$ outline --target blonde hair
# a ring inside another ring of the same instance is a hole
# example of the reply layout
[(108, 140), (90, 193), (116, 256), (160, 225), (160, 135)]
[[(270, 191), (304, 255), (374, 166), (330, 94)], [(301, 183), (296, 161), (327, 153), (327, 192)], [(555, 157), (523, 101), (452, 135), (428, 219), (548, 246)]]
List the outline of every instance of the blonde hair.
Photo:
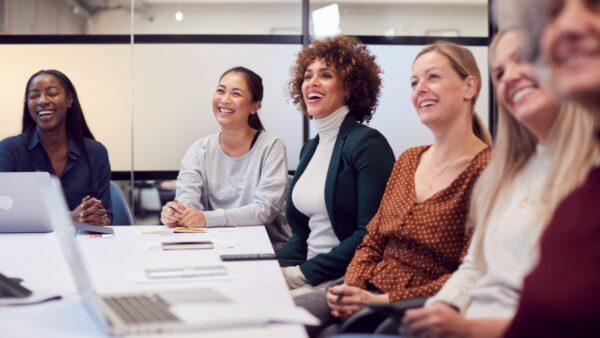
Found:
[[(548, 178), (541, 195), (542, 201), (539, 213), (539, 222), (545, 225), (549, 220), (553, 211), (562, 199), (584, 181), (589, 171), (594, 165), (600, 152), (594, 136), (595, 130), (592, 116), (580, 106), (570, 102), (562, 103), (549, 135), (547, 149), (551, 157)], [(475, 247), (474, 256), (477, 264), (483, 267), (483, 238), (492, 213), (502, 195), (510, 192), (505, 189), (520, 171), (535, 152), (537, 142), (535, 136), (511, 115), (499, 104), (498, 127), (492, 160), (478, 180), (473, 191), (470, 213), (471, 224), (477, 225), (473, 239)], [(494, 54), (499, 41), (509, 30), (497, 34), (490, 45), (490, 60), (494, 60)]]
[(422, 55), (432, 52), (436, 52), (446, 57), (449, 61), (451, 66), (461, 79), (464, 80), (470, 76), (476, 77), (477, 87), (472, 102), (471, 120), (473, 133), (486, 144), (491, 145), (492, 139), (487, 129), (475, 111), (474, 107), (478, 98), (482, 84), (481, 75), (475, 59), (473, 55), (468, 49), (454, 43), (443, 41), (439, 41), (431, 45), (425, 47), (415, 56), (415, 61)]

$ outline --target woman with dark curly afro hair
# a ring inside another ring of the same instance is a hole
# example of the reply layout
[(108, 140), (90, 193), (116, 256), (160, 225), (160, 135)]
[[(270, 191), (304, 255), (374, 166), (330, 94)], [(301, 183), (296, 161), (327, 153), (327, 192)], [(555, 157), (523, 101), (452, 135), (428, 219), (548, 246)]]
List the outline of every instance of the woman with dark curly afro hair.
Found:
[(301, 150), (300, 160), (288, 194), (286, 209), (286, 217), (292, 229), (292, 237), (277, 253), (280, 264), (293, 295), (325, 289), (328, 283), (343, 276), (349, 263), (366, 232), (365, 227), (376, 212), (394, 163), (394, 154), (385, 137), (377, 131), (363, 124), (371, 119), (377, 105), (381, 86), (381, 69), (368, 49), (354, 37), (338, 36), (316, 41), (300, 51), (292, 68), (289, 89), (292, 100), (306, 116), (312, 120), (318, 135), (306, 143)]

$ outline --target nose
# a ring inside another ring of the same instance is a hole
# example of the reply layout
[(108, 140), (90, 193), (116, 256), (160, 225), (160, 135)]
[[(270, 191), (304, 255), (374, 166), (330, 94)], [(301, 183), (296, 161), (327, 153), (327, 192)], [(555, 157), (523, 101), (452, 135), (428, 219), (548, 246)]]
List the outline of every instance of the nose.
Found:
[(220, 101), (224, 103), (228, 103), (231, 102), (231, 95), (229, 93), (225, 93), (220, 97)]
[(46, 104), (48, 102), (48, 98), (46, 94), (44, 93), (40, 93), (38, 98), (37, 100), (37, 104), (38, 106), (42, 106)]
[(520, 79), (521, 75), (521, 72), (518, 65), (512, 63), (505, 66), (504, 73), (500, 81), (502, 82), (509, 83), (515, 82), (516, 80)]
[(426, 92), (427, 92), (428, 89), (424, 82), (425, 81), (419, 81), (414, 85), (413, 92), (417, 94), (421, 93)]
[(305, 79), (306, 84), (309, 86), (318, 86), (320, 82), (317, 76), (311, 76), (307, 79)]

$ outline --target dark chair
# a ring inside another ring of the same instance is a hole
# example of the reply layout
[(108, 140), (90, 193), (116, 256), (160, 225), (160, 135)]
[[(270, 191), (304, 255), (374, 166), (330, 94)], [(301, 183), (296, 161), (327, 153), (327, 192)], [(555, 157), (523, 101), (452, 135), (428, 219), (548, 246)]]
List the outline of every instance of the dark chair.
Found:
[(348, 318), (341, 326), (339, 332), (342, 333), (362, 333), (393, 334), (397, 335), (401, 321), (405, 311), (409, 309), (421, 307), (424, 305), (428, 297), (421, 297), (388, 304), (372, 304)]
[(112, 225), (134, 225), (134, 220), (131, 212), (124, 196), (120, 188), (115, 182), (111, 181), (110, 184), (110, 189), (112, 206), (113, 216)]

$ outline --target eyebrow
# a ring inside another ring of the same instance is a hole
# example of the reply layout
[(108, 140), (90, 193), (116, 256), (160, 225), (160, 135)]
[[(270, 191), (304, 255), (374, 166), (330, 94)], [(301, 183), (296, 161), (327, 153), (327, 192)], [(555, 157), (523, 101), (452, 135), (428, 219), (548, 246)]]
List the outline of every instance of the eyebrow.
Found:
[[(245, 91), (241, 88), (238, 87), (234, 87), (230, 90), (234, 91), (237, 90), (243, 92)], [(225, 85), (219, 84), (217, 88), (220, 89), (226, 89), (227, 87)]]
[[(335, 72), (331, 67), (323, 67), (316, 70), (319, 72), (326, 71), (330, 71)], [(307, 68), (305, 72), (305, 73), (307, 72), (311, 72), (314, 70), (312, 70), (308, 68)]]
[[(51, 85), (49, 86), (44, 88), (44, 90), (55, 89), (59, 89), (60, 87), (56, 85)], [(28, 92), (39, 92), (39, 89), (35, 88), (31, 88), (33, 89), (29, 89)]]
[[(425, 69), (425, 74), (426, 74), (434, 70), (442, 70), (442, 68), (435, 66), (430, 68), (429, 67), (426, 71)], [(417, 78), (419, 77), (415, 75), (414, 75), (413, 74), (410, 78), (411, 80)]]

